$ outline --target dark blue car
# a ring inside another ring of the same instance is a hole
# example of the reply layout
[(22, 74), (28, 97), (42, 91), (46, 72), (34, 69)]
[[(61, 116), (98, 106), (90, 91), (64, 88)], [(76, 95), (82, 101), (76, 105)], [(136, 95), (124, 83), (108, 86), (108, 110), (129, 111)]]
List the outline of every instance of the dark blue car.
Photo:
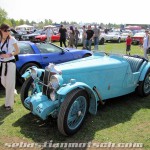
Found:
[(62, 48), (51, 43), (33, 43), (29, 41), (19, 41), (18, 43), (19, 49), (20, 47), (19, 61), (16, 62), (17, 68), (17, 69), (21, 75), (29, 68), (32, 66), (36, 66), (39, 68), (44, 68), (50, 63), (58, 64), (61, 63), (65, 62), (82, 58), (87, 57), (92, 55), (92, 52), (91, 52), (87, 50), (79, 50), (71, 48)]

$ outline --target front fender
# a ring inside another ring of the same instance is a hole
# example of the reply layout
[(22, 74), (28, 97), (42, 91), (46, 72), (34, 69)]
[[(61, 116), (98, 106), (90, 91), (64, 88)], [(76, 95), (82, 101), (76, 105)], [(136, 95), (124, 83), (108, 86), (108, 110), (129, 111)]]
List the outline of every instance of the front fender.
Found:
[(140, 76), (139, 81), (143, 81), (147, 72), (150, 68), (150, 63), (149, 61), (142, 71)]
[(85, 89), (87, 93), (88, 93), (90, 98), (90, 102), (89, 111), (90, 113), (95, 115), (97, 112), (97, 97), (95, 93), (92, 89), (92, 88), (87, 85), (87, 84), (80, 82), (76, 82), (74, 83), (70, 83), (60, 88), (57, 92), (58, 95), (62, 95), (64, 96), (66, 95), (73, 90), (77, 88)]
[(21, 77), (26, 78), (30, 77), (31, 75), (31, 71), (33, 68), (36, 72), (38, 77), (41, 77), (43, 71), (44, 72), (46, 71), (44, 69), (40, 69), (36, 67), (33, 67), (29, 68), (24, 74), (23, 73)]
[(21, 77), (26, 78), (30, 77), (31, 75), (31, 71), (30, 70), (26, 71), (24, 74), (23, 73)]

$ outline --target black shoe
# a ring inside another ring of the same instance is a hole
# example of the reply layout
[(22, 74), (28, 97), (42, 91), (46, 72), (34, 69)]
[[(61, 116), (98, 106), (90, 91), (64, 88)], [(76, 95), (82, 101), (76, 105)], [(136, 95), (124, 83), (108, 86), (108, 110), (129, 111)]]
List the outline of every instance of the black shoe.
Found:
[(13, 109), (9, 106), (5, 106), (5, 109), (7, 110), (11, 110)]

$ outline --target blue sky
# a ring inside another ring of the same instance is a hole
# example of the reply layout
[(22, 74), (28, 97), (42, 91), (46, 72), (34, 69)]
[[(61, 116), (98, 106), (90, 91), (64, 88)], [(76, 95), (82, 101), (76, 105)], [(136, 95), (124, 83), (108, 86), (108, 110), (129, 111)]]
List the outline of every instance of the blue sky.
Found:
[(0, 0), (0, 7), (6, 11), (8, 13), (8, 17), (11, 18), (18, 19), (22, 19), (32, 21), (32, 20), (37, 22), (42, 21), (45, 19), (52, 19), (53, 22), (67, 21), (71, 22), (72, 21), (87, 23), (89, 23), (94, 22), (108, 24), (106, 23), (127, 24), (150, 24), (150, 10), (149, 1), (147, 0), (138, 1), (136, 0), (104, 0), (106, 1), (98, 0), (94, 0), (92, 1), (86, 0), (35, 0)]

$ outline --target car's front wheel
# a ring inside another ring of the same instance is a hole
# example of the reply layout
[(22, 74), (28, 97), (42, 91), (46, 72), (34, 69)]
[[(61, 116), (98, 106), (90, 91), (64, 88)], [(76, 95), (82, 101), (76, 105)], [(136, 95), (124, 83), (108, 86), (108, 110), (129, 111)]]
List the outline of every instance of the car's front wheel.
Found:
[(81, 89), (76, 89), (68, 94), (61, 105), (57, 120), (58, 128), (60, 132), (64, 135), (72, 135), (76, 133), (79, 129), (83, 123), (87, 114), (88, 108), (88, 103), (89, 101), (88, 96), (85, 90)]
[(25, 104), (24, 102), (26, 98), (30, 95), (32, 95), (33, 91), (34, 89), (35, 91), (34, 87), (35, 88), (33, 83), (33, 79), (34, 78), (30, 77), (26, 80), (25, 81), (22, 86), (21, 89), (20, 95), (21, 101), (24, 107), (29, 110), (29, 109)]
[(120, 37), (117, 41), (119, 44), (121, 41)]
[(150, 93), (150, 69), (149, 69), (146, 74), (144, 80), (139, 82), (139, 85), (137, 91), (140, 96), (144, 97), (149, 95)]

